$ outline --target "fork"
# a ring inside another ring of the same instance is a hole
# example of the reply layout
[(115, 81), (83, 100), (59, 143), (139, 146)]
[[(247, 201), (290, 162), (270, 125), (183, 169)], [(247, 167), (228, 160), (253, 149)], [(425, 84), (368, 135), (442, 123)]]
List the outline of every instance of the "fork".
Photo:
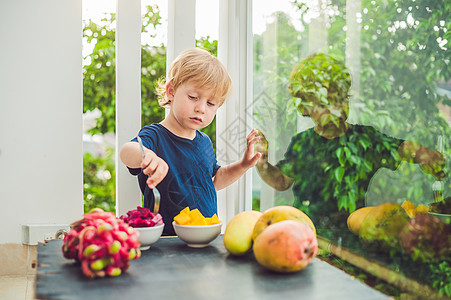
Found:
[[(152, 189), (152, 190), (154, 197), (154, 206), (153, 213), (156, 214), (158, 213), (160, 205), (160, 194), (157, 188), (156, 187)], [(145, 156), (144, 148), (143, 145), (142, 140), (138, 135), (137, 138), (137, 139), (140, 146), (142, 157), (143, 160)]]

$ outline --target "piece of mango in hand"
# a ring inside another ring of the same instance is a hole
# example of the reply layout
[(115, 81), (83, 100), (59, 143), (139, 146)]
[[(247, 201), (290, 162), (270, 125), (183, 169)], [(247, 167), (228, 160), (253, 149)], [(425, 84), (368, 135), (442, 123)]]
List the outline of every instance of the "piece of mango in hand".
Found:
[(219, 224), (220, 222), (218, 217), (215, 213), (212, 217), (207, 217), (206, 219), (198, 209), (190, 210), (189, 207), (186, 207), (177, 215), (174, 218), (175, 223), (181, 225), (208, 225)]

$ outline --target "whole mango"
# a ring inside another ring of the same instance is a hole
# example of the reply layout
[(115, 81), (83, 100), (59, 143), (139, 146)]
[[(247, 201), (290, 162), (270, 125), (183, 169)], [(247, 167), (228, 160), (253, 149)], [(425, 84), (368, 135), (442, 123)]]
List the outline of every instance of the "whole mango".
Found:
[(267, 227), (255, 240), (253, 246), (253, 253), (258, 263), (264, 267), (274, 271), (284, 273), (300, 271), (309, 265), (318, 252), (318, 243), (315, 235), (312, 229), (308, 226), (298, 221), (292, 220), (283, 220)]
[(270, 208), (263, 212), (263, 213), (255, 224), (252, 236), (252, 239), (255, 240), (260, 233), (272, 224), (285, 220), (294, 220), (302, 223), (306, 225), (311, 228), (316, 236), (316, 230), (314, 224), (310, 218), (306, 214), (300, 210), (292, 206), (285, 205), (281, 205)]
[(234, 216), (229, 222), (226, 227), (224, 234), (223, 240), (225, 247), (231, 254), (239, 256), (245, 254), (251, 249), (252, 245), (252, 235), (255, 224), (259, 218), (263, 214), (258, 211), (244, 211)]
[(387, 202), (379, 205), (373, 208), (366, 216), (361, 225), (359, 232), (359, 237), (366, 243), (373, 245), (382, 250), (399, 249), (399, 235), (401, 231), (410, 218), (400, 204)]
[(347, 225), (349, 230), (356, 235), (360, 234), (359, 233), (360, 228), (363, 221), (368, 214), (374, 207), (375, 206), (367, 206), (369, 207), (365, 207), (358, 209), (352, 213), (351, 213), (347, 219)]

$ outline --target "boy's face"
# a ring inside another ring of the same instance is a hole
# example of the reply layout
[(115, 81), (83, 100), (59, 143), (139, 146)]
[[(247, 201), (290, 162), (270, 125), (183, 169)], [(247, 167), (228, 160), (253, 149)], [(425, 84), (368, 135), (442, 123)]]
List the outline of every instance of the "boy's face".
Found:
[(303, 101), (301, 100), (297, 107), (301, 114), (307, 117), (311, 117), (313, 121), (317, 124), (321, 126), (327, 126), (328, 122), (337, 124), (341, 121), (345, 121), (348, 117), (349, 111), (349, 104), (347, 100), (345, 100), (339, 103), (323, 104), (319, 103), (319, 101)]
[(167, 84), (167, 93), (168, 97), (171, 101), (171, 113), (175, 119), (175, 120), (183, 129), (194, 130), (199, 130), (209, 125), (213, 120), (217, 110), (221, 104), (218, 100), (213, 98), (214, 94), (213, 90), (200, 87), (194, 83), (186, 82), (174, 90), (171, 84)]

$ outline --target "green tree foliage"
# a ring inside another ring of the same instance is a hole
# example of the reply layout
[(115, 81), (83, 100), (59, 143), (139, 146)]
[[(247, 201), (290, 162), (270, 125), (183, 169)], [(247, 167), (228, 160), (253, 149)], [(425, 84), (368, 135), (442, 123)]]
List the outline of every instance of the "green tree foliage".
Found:
[(111, 14), (109, 19), (105, 18), (101, 21), (108, 22), (103, 25), (98, 25), (90, 20), (84, 24), (83, 33), (84, 38), (89, 45), (94, 45), (93, 51), (89, 56), (84, 59), (89, 63), (83, 67), (83, 113), (92, 110), (97, 109), (101, 112), (101, 116), (97, 120), (96, 125), (89, 132), (93, 134), (114, 131), (115, 112), (114, 108), (115, 104), (115, 34), (111, 28), (111, 23), (115, 21), (115, 15)]
[(88, 212), (92, 209), (97, 207), (107, 211), (115, 212), (115, 173), (114, 156), (113, 158), (114, 150), (112, 149), (107, 149), (105, 157), (96, 157), (89, 153), (85, 153), (83, 159), (83, 170), (84, 192), (84, 211)]

